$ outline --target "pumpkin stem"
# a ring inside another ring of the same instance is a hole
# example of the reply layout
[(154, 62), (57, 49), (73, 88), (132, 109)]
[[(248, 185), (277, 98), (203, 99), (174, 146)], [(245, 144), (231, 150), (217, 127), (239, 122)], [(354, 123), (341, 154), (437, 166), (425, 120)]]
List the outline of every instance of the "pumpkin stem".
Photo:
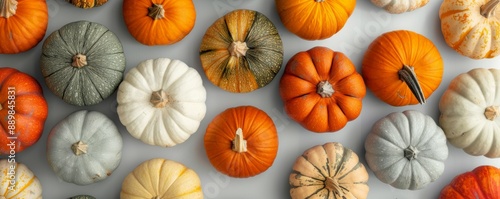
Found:
[(228, 48), (229, 53), (230, 51), (231, 56), (236, 56), (238, 58), (242, 56), (245, 56), (248, 49), (249, 49), (246, 44), (246, 42), (245, 42), (236, 41), (232, 42)]
[(78, 156), (84, 154), (86, 154), (87, 153), (88, 145), (82, 142), (83, 141), (79, 141), (71, 145), (71, 148), (74, 154)]
[(317, 92), (320, 96), (324, 98), (331, 97), (335, 91), (334, 91), (333, 87), (329, 81), (328, 81), (324, 80), (326, 81), (321, 81), (317, 86)]
[(404, 65), (402, 69), (398, 71), (399, 78), (406, 83), (415, 97), (416, 97), (420, 104), (424, 104), (426, 101), (423, 91), (418, 80), (415, 71), (414, 73), (414, 68), (410, 66)]
[(165, 11), (163, 7), (163, 5), (159, 4), (153, 4), (152, 6), (148, 8), (149, 14), (148, 12), (148, 16), (154, 19), (154, 20), (161, 19), (165, 17)]
[(485, 18), (489, 18), (493, 16), (495, 14), (495, 10), (500, 1), (500, 0), (490, 0), (490, 1), (480, 7), (480, 11), (481, 15), (485, 17)]
[(416, 158), (417, 158), (417, 156), (420, 151), (416, 148), (414, 146), (410, 146), (405, 149), (404, 150), (404, 157), (411, 161), (412, 160)]
[(74, 67), (79, 68), (81, 68), (87, 65), (87, 63), (86, 56), (82, 54), (78, 53), (75, 55), (74, 55), (72, 59), (73, 61), (71, 65)]
[(500, 114), (499, 111), (499, 106), (490, 106), (486, 108), (484, 113), (485, 117), (489, 120), (494, 121), (496, 117)]
[(244, 140), (243, 133), (241, 128), (238, 128), (236, 132), (235, 138), (233, 139), (232, 144), (232, 150), (240, 153), (242, 152), (246, 152), (247, 150), (247, 142), (248, 141)]
[(158, 90), (158, 91), (153, 92), (151, 96), (150, 101), (152, 103), (153, 107), (158, 108), (162, 108), (168, 105), (169, 103), (169, 98), (166, 92), (162, 90)]
[(8, 18), (16, 14), (16, 12), (18, 1), (16, 0), (0, 0), (0, 17)]
[(344, 196), (344, 195), (343, 191), (340, 186), (337, 180), (332, 177), (327, 177), (325, 181), (325, 186), (329, 191), (336, 192), (342, 199)]
[(324, 2), (324, 0), (316, 0), (314, 1), (319, 3)]

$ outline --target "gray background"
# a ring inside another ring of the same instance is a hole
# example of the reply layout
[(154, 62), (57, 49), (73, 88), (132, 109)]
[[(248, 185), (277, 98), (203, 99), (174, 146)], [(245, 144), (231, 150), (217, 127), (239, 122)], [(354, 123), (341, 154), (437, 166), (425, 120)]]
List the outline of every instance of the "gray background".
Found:
[[(44, 198), (54, 199), (65, 198), (78, 194), (91, 194), (100, 199), (118, 198), (122, 181), (126, 175), (142, 162), (151, 158), (160, 157), (178, 161), (193, 169), (199, 174), (206, 198), (232, 199), (237, 198), (261, 198), (266, 199), (289, 198), (288, 176), (296, 157), (312, 146), (334, 141), (339, 142), (355, 151), (364, 163), (364, 140), (371, 126), (375, 121), (392, 112), (410, 109), (419, 110), (437, 119), (439, 114), (437, 105), (442, 94), (453, 77), (476, 67), (498, 67), (499, 58), (488, 60), (472, 60), (459, 55), (445, 44), (441, 34), (438, 13), (441, 1), (432, 1), (422, 8), (412, 12), (391, 16), (367, 1), (358, 1), (354, 12), (343, 29), (331, 38), (320, 41), (309, 41), (303, 40), (287, 31), (280, 21), (273, 0), (195, 0), (197, 18), (195, 26), (191, 33), (180, 42), (173, 45), (149, 47), (136, 42), (126, 29), (122, 15), (122, 1), (112, 0), (101, 7), (85, 10), (77, 8), (62, 0), (47, 0), (50, 11), (49, 25), (46, 36), (67, 23), (79, 20), (88, 20), (104, 24), (119, 37), (126, 53), (127, 71), (143, 60), (164, 57), (182, 60), (200, 72), (207, 90), (207, 113), (198, 131), (184, 143), (171, 148), (164, 148), (147, 145), (132, 137), (119, 122), (116, 110), (116, 94), (96, 106), (78, 107), (66, 104), (50, 92), (43, 81), (38, 63), (41, 52), (41, 43), (29, 52), (13, 55), (0, 55), (0, 66), (14, 67), (37, 78), (42, 85), (49, 104), (49, 116), (46, 122), (44, 134), (36, 145), (18, 154), (17, 160), (28, 165), (41, 181), (44, 191)], [(284, 58), (285, 62), (295, 53), (321, 45), (344, 53), (354, 62), (359, 72), (364, 51), (372, 40), (384, 32), (399, 29), (412, 30), (424, 35), (433, 41), (440, 51), (445, 63), (445, 71), (442, 83), (425, 105), (398, 107), (392, 107), (380, 101), (369, 91), (363, 101), (363, 110), (358, 119), (349, 123), (340, 131), (335, 133), (317, 134), (306, 131), (299, 125), (288, 118), (283, 112), (283, 105), (278, 93), (278, 84), (283, 68), (269, 86), (246, 94), (237, 94), (226, 92), (211, 84), (202, 71), (198, 54), (198, 49), (204, 32), (216, 19), (237, 8), (253, 9), (263, 13), (271, 19), (278, 28), (284, 44)], [(71, 113), (80, 109), (97, 110), (112, 118), (121, 131), (124, 142), (123, 157), (120, 165), (110, 177), (103, 181), (88, 186), (80, 186), (60, 181), (49, 167), (45, 153), (47, 136), (51, 128), (59, 121)], [(218, 173), (209, 162), (205, 154), (203, 143), (204, 131), (214, 116), (227, 108), (240, 105), (253, 105), (267, 112), (274, 120), (279, 132), (279, 150), (273, 166), (263, 173), (255, 177), (244, 179), (229, 178)], [(380, 182), (370, 170), (370, 187), (369, 198), (437, 198), (441, 188), (451, 181), (454, 176), (484, 164), (500, 166), (500, 160), (469, 156), (462, 151), (449, 145), (449, 157), (446, 163), (445, 172), (437, 181), (418, 191), (398, 190)]]

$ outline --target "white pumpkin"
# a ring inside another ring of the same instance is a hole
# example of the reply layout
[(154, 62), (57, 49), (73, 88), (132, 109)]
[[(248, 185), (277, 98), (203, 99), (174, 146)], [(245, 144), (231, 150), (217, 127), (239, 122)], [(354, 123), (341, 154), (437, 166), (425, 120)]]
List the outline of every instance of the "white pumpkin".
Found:
[(50, 165), (59, 178), (65, 181), (79, 185), (86, 185), (103, 180), (109, 176), (118, 166), (121, 160), (121, 153), (123, 144), (121, 135), (113, 122), (108, 117), (101, 113), (94, 111), (81, 110), (71, 114), (53, 127), (48, 137), (47, 148), (47, 158)]
[(439, 105), (439, 109), (441, 113), (439, 120), (440, 125), (443, 129), (448, 141), (454, 146), (462, 149), (470, 155), (479, 156), (483, 155), (490, 158), (496, 158), (500, 157), (500, 116), (500, 77), (500, 70), (496, 69), (491, 69), (477, 68), (461, 74), (454, 78), (447, 89), (442, 96)]
[(197, 131), (201, 121), (204, 117), (206, 113), (206, 91), (203, 85), (201, 77), (196, 70), (188, 66), (182, 61), (165, 58), (160, 58), (152, 60), (147, 60), (142, 62), (127, 73), (123, 81), (118, 88), (117, 97), (118, 105), (117, 110), (120, 121), (127, 129), (132, 136), (148, 144), (167, 147), (171, 147), (184, 142), (194, 133)]
[(15, 162), (15, 159), (2, 159), (0, 162), (0, 198), (5, 199), (42, 199), (42, 188), (41, 184), (39, 180), (29, 168), (25, 165), (21, 163)]
[(424, 6), (428, 3), (429, 0), (371, 0), (372, 3), (378, 7), (383, 8), (388, 12), (394, 14), (399, 14), (412, 11)]

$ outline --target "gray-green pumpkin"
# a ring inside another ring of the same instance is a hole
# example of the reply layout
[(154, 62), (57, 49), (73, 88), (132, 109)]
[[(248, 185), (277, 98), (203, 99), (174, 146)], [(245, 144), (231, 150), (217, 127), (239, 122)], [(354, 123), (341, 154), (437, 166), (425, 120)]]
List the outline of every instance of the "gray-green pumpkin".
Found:
[(97, 23), (85, 21), (77, 21), (65, 25), (58, 30), (54, 31), (45, 41), (42, 48), (41, 65), (41, 70), (47, 86), (54, 94), (70, 104), (80, 106), (94, 105), (102, 101), (111, 95), (115, 91), (122, 80), (125, 68), (125, 58), (121, 43), (114, 33), (110, 31), (107, 27)]

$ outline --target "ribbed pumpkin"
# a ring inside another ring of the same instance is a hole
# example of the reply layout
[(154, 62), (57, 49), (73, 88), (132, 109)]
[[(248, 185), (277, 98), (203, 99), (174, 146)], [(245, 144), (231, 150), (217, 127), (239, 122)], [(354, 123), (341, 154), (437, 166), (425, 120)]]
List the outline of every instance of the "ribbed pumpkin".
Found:
[(2, 159), (0, 162), (0, 198), (9, 199), (42, 199), (42, 188), (41, 184), (39, 180), (31, 170), (25, 165), (21, 163), (14, 161), (10, 161), (11, 159)]
[(362, 100), (366, 93), (365, 85), (361, 76), (356, 70), (352, 62), (343, 53), (333, 51), (325, 47), (316, 47), (306, 51), (295, 54), (287, 63), (284, 74), (281, 78), (279, 87), (281, 97), (284, 103), (286, 113), (294, 120), (301, 124), (305, 128), (314, 132), (333, 132), (342, 129), (348, 122), (357, 118), (361, 112), (362, 104)]
[(0, 0), (0, 54), (14, 54), (24, 52), (33, 48), (44, 38), (48, 24), (48, 9), (46, 0)]
[(427, 98), (437, 89), (441, 82), (443, 74), (444, 66), (443, 61), (439, 52), (432, 42), (424, 36), (414, 32), (405, 30), (397, 30), (382, 34), (370, 44), (364, 56), (362, 64), (362, 74), (367, 87), (381, 100), (393, 106), (401, 106), (425, 103)]
[(428, 0), (371, 0), (372, 3), (378, 7), (382, 8), (388, 12), (394, 14), (398, 14), (415, 10), (424, 6), (430, 1)]
[(67, 0), (65, 1), (69, 2), (75, 6), (81, 8), (85, 9), (89, 9), (91, 8), (100, 6), (106, 3), (109, 0)]
[[(48, 115), (48, 106), (41, 87), (37, 80), (27, 74), (12, 68), (4, 67), (0, 69), (0, 118), (2, 118), (0, 121), (2, 128), (0, 128), (0, 154), (14, 154), (20, 152), (36, 143), (42, 135), (46, 119)], [(14, 142), (13, 146), (10, 144)]]
[(121, 43), (114, 33), (104, 26), (95, 22), (81, 21), (77, 21), (65, 25), (48, 36), (43, 45), (40, 64), (42, 73), (48, 88), (57, 96), (64, 100), (67, 103), (78, 106), (84, 106), (97, 104), (110, 96), (116, 89), (122, 80), (125, 67), (125, 59)]
[(191, 32), (194, 26), (196, 18), (196, 11), (192, 0), (123, 0), (123, 17), (127, 28), (130, 34), (139, 42), (145, 45), (151, 46), (154, 45), (169, 45), (180, 41)]
[(263, 111), (253, 106), (240, 106), (227, 109), (215, 117), (208, 125), (204, 139), (205, 148), (208, 158), (213, 166), (220, 172), (232, 177), (243, 178), (254, 176), (266, 171), (272, 165), (277, 154), (278, 146), (278, 138), (277, 131), (272, 119)]
[(265, 16), (258, 12), (250, 10), (235, 10), (216, 20), (207, 30), (202, 40), (200, 51), (200, 55), (202, 66), (208, 79), (215, 85), (227, 91), (240, 93), (252, 91), (265, 86), (269, 84), (280, 70), (283, 59), (283, 45), (279, 34), (273, 23)]
[(331, 142), (323, 145), (315, 146), (307, 150), (300, 156), (295, 161), (292, 172), (289, 177), (289, 182), (291, 187), (290, 194), (292, 199), (321, 198), (366, 199), (369, 191), (368, 181), (369, 177), (364, 165), (360, 162), (357, 154), (350, 149), (345, 147), (341, 144), (336, 142)]
[(500, 170), (496, 167), (488, 165), (484, 165), (476, 167), (473, 171), (463, 173), (457, 176), (447, 185), (443, 188), (440, 194), (439, 199), (498, 199), (500, 196)]

